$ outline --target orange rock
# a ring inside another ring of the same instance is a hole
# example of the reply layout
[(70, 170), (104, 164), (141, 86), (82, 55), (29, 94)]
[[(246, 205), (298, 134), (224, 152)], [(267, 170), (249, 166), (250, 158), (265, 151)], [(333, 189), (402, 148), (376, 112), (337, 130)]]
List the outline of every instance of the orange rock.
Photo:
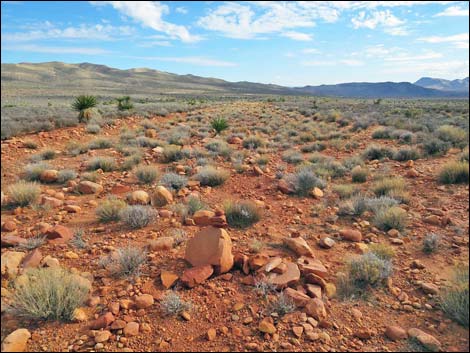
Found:
[(64, 226), (60, 225), (56, 225), (50, 229), (45, 233), (47, 237), (51, 243), (65, 243), (69, 241), (73, 236), (73, 235), (72, 231), (68, 228)]
[(286, 271), (281, 274), (277, 274), (273, 273), (268, 277), (268, 281), (274, 285), (279, 289), (281, 289), (291, 285), (295, 284), (299, 281), (300, 277), (300, 272), (298, 266), (294, 263), (290, 262), (286, 264)]
[(312, 317), (316, 320), (320, 321), (325, 319), (327, 316), (326, 310), (323, 301), (319, 298), (312, 298), (308, 303), (305, 308), (307, 314)]
[(162, 207), (166, 205), (171, 203), (173, 200), (173, 196), (170, 191), (169, 191), (163, 186), (157, 186), (154, 191), (152, 195), (151, 200), (152, 205), (158, 207)]
[(211, 218), (215, 216), (215, 212), (208, 210), (199, 210), (194, 213), (192, 218), (194, 221), (196, 225), (203, 226), (207, 226), (211, 225)]
[(178, 279), (179, 278), (178, 275), (168, 271), (162, 270), (160, 277), (163, 285), (166, 289), (168, 289), (174, 285)]
[(218, 274), (227, 272), (232, 268), (234, 261), (232, 253), (232, 243), (229, 235), (224, 229), (212, 227), (207, 227), (196, 234), (193, 238), (188, 241), (185, 256), (185, 260), (194, 266), (211, 265), (215, 266), (215, 270)]
[(311, 298), (303, 293), (294, 289), (290, 288), (287, 288), (283, 291), (284, 295), (285, 295), (293, 301), (297, 307), (304, 307), (307, 305)]
[(360, 242), (362, 239), (362, 235), (360, 231), (348, 228), (346, 229), (344, 229), (340, 230), (340, 234), (343, 238), (343, 239), (355, 242)]
[(323, 278), (327, 276), (328, 272), (320, 260), (314, 259), (310, 257), (301, 256), (297, 261), (297, 265), (298, 263), (301, 273), (304, 275), (308, 273), (313, 273)]
[(199, 284), (200, 284), (210, 277), (214, 271), (213, 267), (210, 265), (201, 265), (185, 270), (182, 276), (181, 280), (183, 284), (190, 288), (192, 288)]
[(288, 237), (284, 238), (284, 243), (287, 247), (293, 251), (299, 256), (313, 256), (313, 251), (304, 239), (300, 237), (293, 238), (289, 238)]

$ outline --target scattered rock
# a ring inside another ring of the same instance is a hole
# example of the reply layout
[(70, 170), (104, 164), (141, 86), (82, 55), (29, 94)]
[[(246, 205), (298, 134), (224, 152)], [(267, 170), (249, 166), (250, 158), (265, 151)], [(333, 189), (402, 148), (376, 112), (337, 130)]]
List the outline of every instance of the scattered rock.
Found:
[(312, 298), (308, 303), (305, 308), (307, 314), (312, 317), (316, 320), (320, 321), (324, 320), (327, 316), (326, 310), (323, 301), (319, 298)]
[(153, 251), (170, 250), (173, 248), (174, 244), (174, 238), (172, 237), (163, 237), (156, 239), (152, 239), (148, 241), (149, 248)]
[(175, 284), (179, 277), (175, 274), (173, 272), (162, 270), (160, 277), (163, 285), (166, 289), (169, 289), (170, 288)]
[(315, 187), (310, 191), (310, 195), (314, 197), (315, 199), (319, 199), (323, 197), (324, 195), (323, 191), (317, 187)]
[(198, 232), (193, 238), (188, 241), (185, 254), (185, 260), (194, 266), (213, 265), (215, 268), (215, 272), (219, 274), (227, 272), (232, 268), (234, 261), (232, 253), (232, 243), (229, 235), (224, 229), (213, 227), (207, 227)]
[(410, 328), (407, 333), (411, 337), (413, 337), (417, 339), (424, 347), (430, 351), (435, 352), (437, 352), (441, 350), (441, 344), (439, 340), (438, 340), (433, 336), (423, 331), (416, 328)]
[(286, 288), (283, 292), (285, 296), (292, 300), (295, 303), (296, 307), (300, 307), (298, 308), (304, 307), (307, 305), (311, 298), (307, 295), (294, 289), (290, 288)]
[(139, 333), (140, 324), (132, 321), (127, 323), (123, 330), (124, 335), (127, 337), (132, 336), (137, 336)]
[(129, 204), (134, 205), (146, 205), (150, 203), (150, 197), (148, 193), (146, 191), (142, 190), (136, 190), (129, 194), (127, 198)]
[(197, 210), (192, 217), (196, 225), (203, 226), (207, 226), (211, 225), (211, 218), (215, 216), (215, 212), (208, 210)]
[(56, 170), (46, 170), (42, 171), (39, 177), (40, 180), (45, 183), (52, 183), (57, 181), (58, 177), (58, 171)]
[(362, 235), (360, 231), (348, 228), (349, 229), (344, 229), (340, 230), (340, 234), (343, 238), (343, 239), (354, 242), (360, 242), (362, 239)]
[(1, 255), (1, 272), (2, 276), (5, 275), (9, 278), (12, 279), (16, 278), (21, 263), (26, 255), (24, 252), (11, 251), (7, 251)]
[(297, 261), (297, 263), (302, 274), (304, 275), (309, 273), (313, 273), (323, 278), (327, 276), (328, 271), (327, 270), (324, 266), (321, 261), (310, 257), (302, 256)]
[(68, 228), (64, 226), (60, 225), (57, 225), (47, 230), (45, 234), (48, 240), (52, 243), (65, 243), (72, 239), (73, 235), (72, 231)]
[(173, 200), (173, 196), (170, 191), (169, 191), (163, 186), (157, 186), (154, 191), (152, 195), (151, 200), (152, 205), (158, 207), (162, 207), (166, 205), (171, 203)]
[(98, 194), (102, 192), (104, 187), (99, 184), (89, 181), (81, 181), (78, 185), (77, 189), (79, 190), (77, 191), (83, 194)]
[(386, 327), (385, 334), (390, 340), (396, 341), (400, 340), (405, 339), (408, 337), (407, 333), (404, 329), (399, 326), (398, 326), (391, 325)]
[(335, 244), (335, 241), (331, 238), (327, 236), (323, 236), (325, 237), (320, 238), (319, 242), (319, 246), (323, 248), (328, 249), (332, 248)]
[(284, 238), (284, 243), (287, 247), (293, 251), (299, 256), (313, 256), (313, 251), (304, 239), (300, 237), (293, 238), (289, 238), (288, 237)]
[(154, 304), (154, 300), (151, 294), (143, 294), (138, 296), (135, 299), (135, 304), (138, 309), (144, 309), (149, 307), (153, 305)]
[(182, 283), (188, 287), (192, 288), (208, 279), (214, 272), (213, 266), (209, 265), (201, 265), (185, 270), (181, 278)]
[(17, 329), (11, 333), (3, 340), (1, 350), (3, 352), (25, 352), (26, 350), (27, 343), (31, 336), (30, 332), (26, 329), (20, 328), (22, 329)]
[(34, 268), (39, 267), (40, 264), (43, 257), (39, 249), (36, 248), (27, 255), (23, 260), (21, 266), (24, 268)]
[(297, 264), (290, 262), (286, 264), (286, 271), (281, 274), (270, 273), (269, 278), (268, 276), (268, 281), (274, 285), (279, 289), (282, 289), (289, 286), (296, 284), (300, 279), (300, 271)]
[(274, 334), (276, 331), (276, 327), (274, 326), (271, 318), (264, 318), (260, 323), (258, 327), (259, 331), (264, 332), (262, 333)]

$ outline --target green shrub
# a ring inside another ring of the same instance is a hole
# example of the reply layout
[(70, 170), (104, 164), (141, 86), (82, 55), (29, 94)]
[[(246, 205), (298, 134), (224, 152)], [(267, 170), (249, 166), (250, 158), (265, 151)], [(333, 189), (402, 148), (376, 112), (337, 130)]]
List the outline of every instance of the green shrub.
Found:
[(270, 303), (268, 310), (268, 312), (272, 313), (276, 313), (281, 317), (285, 315), (296, 311), (297, 308), (295, 304), (291, 298), (287, 296), (282, 292), (283, 293), (279, 293), (274, 301)]
[(375, 215), (373, 222), (375, 226), (381, 230), (386, 231), (392, 229), (396, 229), (401, 231), (405, 228), (407, 221), (407, 213), (401, 208), (396, 206), (392, 206), (394, 207), (384, 209), (380, 209)]
[(165, 315), (175, 315), (180, 314), (184, 311), (190, 311), (192, 307), (191, 303), (183, 300), (181, 298), (175, 291), (169, 291), (167, 295), (160, 301), (160, 306), (162, 310)]
[(246, 228), (259, 221), (261, 217), (260, 209), (253, 203), (245, 201), (241, 201), (239, 202), (227, 202), (224, 206), (227, 222), (231, 227), (240, 228)]
[(86, 111), (86, 110), (94, 107), (97, 106), (97, 102), (96, 97), (89, 95), (83, 95), (76, 97), (74, 102), (72, 103), (72, 107), (74, 110), (79, 112), (79, 116), (78, 117), (79, 123), (84, 122), (82, 121), (87, 120)]
[(25, 243), (19, 245), (18, 248), (22, 250), (32, 250), (37, 248), (41, 246), (47, 241), (47, 237), (45, 235), (39, 234), (26, 239)]
[(295, 194), (299, 196), (307, 196), (314, 187), (317, 187), (322, 189), (327, 185), (324, 181), (318, 177), (316, 175), (313, 171), (308, 168), (302, 168), (294, 173), (287, 174), (285, 177), (286, 182), (293, 188)]
[(450, 143), (441, 140), (436, 138), (430, 138), (425, 141), (422, 145), (422, 147), (424, 151), (427, 155), (433, 156), (438, 155), (444, 155), (448, 151), (451, 146)]
[(387, 139), (391, 138), (391, 133), (393, 130), (392, 128), (388, 127), (380, 127), (374, 131), (371, 136), (372, 136), (373, 139)]
[(445, 184), (458, 184), (462, 183), (468, 184), (469, 180), (469, 163), (467, 162), (452, 161), (444, 165), (440, 171), (438, 178), (440, 183)]
[(119, 217), (127, 226), (133, 229), (137, 229), (142, 228), (146, 226), (155, 221), (156, 217), (156, 212), (153, 208), (149, 206), (134, 205), (132, 206), (127, 206), (120, 211)]
[(194, 179), (199, 181), (202, 186), (217, 186), (223, 184), (227, 180), (230, 175), (228, 171), (223, 169), (217, 169), (211, 166), (206, 166), (201, 168), (199, 172), (194, 176)]
[(166, 187), (177, 191), (183, 188), (187, 185), (188, 180), (185, 176), (174, 173), (167, 173), (162, 176), (160, 183)]
[(46, 149), (42, 151), (35, 157), (31, 157), (35, 160), (51, 160), (55, 158), (56, 156), (56, 151), (52, 149)]
[(372, 189), (375, 195), (380, 196), (390, 196), (391, 192), (403, 191), (405, 188), (405, 184), (404, 180), (400, 177), (384, 177), (374, 182)]
[(354, 167), (351, 172), (352, 182), (357, 183), (363, 183), (367, 181), (367, 178), (369, 174), (369, 172), (367, 168), (366, 168), (358, 165)]
[(35, 202), (38, 198), (41, 192), (40, 186), (34, 182), (30, 182), (20, 181), (16, 183), (9, 186), (8, 191), (10, 203), (15, 206), (20, 206), (22, 207), (27, 206)]
[(23, 178), (28, 181), (40, 181), (40, 175), (41, 175), (43, 171), (48, 170), (52, 168), (51, 165), (45, 162), (39, 162), (37, 163), (31, 163), (26, 165), (24, 169), (24, 174)]
[(142, 160), (142, 156), (140, 153), (136, 153), (129, 156), (124, 159), (122, 164), (121, 165), (121, 170), (128, 171), (126, 170), (131, 170), (131, 169), (139, 164)]
[(402, 161), (415, 160), (421, 157), (419, 151), (413, 148), (404, 148), (399, 150), (394, 153), (392, 159), (398, 161)]
[(393, 150), (387, 147), (383, 146), (371, 145), (363, 152), (363, 157), (367, 160), (380, 160), (386, 158), (391, 158), (393, 155)]
[(57, 182), (61, 184), (65, 184), (67, 181), (75, 179), (78, 175), (76, 171), (69, 169), (63, 169), (65, 170), (60, 170), (58, 173), (58, 177)]
[(117, 166), (115, 161), (114, 158), (110, 157), (93, 157), (87, 164), (87, 169), (91, 171), (97, 170), (100, 169), (104, 171), (105, 172), (109, 172), (115, 170)]
[(295, 164), (301, 163), (304, 159), (302, 153), (299, 152), (294, 150), (290, 150), (283, 153), (281, 159), (282, 157), (282, 160), (288, 163)]
[(243, 140), (243, 147), (249, 149), (256, 149), (265, 145), (266, 143), (261, 137), (255, 136), (249, 136)]
[(113, 141), (107, 138), (97, 138), (89, 143), (88, 147), (93, 150), (98, 149), (104, 149), (111, 148), (113, 145)]
[(437, 137), (442, 140), (446, 142), (452, 143), (455, 146), (460, 146), (467, 143), (467, 139), (468, 139), (466, 131), (460, 128), (454, 126), (448, 125), (442, 125), (436, 132)]
[(337, 292), (339, 297), (343, 299), (348, 299), (363, 295), (367, 295), (369, 287), (376, 287), (384, 284), (386, 279), (390, 277), (393, 270), (393, 266), (390, 260), (383, 259), (371, 252), (367, 253), (349, 260), (346, 264), (346, 272), (338, 275), (337, 280)]
[(435, 233), (428, 233), (423, 240), (423, 244), (422, 249), (424, 253), (429, 254), (433, 253), (437, 251), (439, 247), (441, 239), (441, 236)]
[(188, 214), (191, 215), (200, 210), (207, 209), (207, 205), (206, 205), (201, 201), (199, 197), (193, 196), (189, 196), (187, 203)]
[(369, 251), (374, 254), (378, 257), (383, 260), (388, 260), (388, 261), (392, 260), (395, 255), (395, 253), (392, 247), (388, 245), (379, 243), (374, 243), (369, 246)]
[(183, 159), (185, 156), (180, 146), (174, 145), (169, 145), (164, 147), (162, 155), (163, 161), (163, 162), (167, 163), (177, 161)]
[(232, 150), (226, 142), (221, 140), (214, 140), (210, 142), (209, 142), (205, 145), (206, 149), (214, 153), (211, 154), (219, 155), (225, 158), (227, 158), (231, 155), (232, 151)]
[(441, 308), (448, 317), (466, 327), (469, 328), (469, 269), (468, 264), (458, 268), (455, 271), (453, 282), (451, 286), (441, 292)]
[(120, 212), (127, 206), (126, 202), (115, 197), (110, 197), (103, 202), (97, 207), (95, 212), (100, 222), (104, 222), (105, 223), (120, 220)]
[(101, 131), (101, 127), (97, 124), (88, 124), (85, 129), (86, 132), (92, 134), (97, 134)]
[(84, 304), (91, 289), (91, 284), (85, 279), (77, 274), (73, 274), (67, 270), (57, 267), (30, 269), (25, 272), (21, 283), (17, 283), (13, 296), (10, 310), (17, 316), (35, 320), (65, 320), (69, 321), (73, 319), (74, 310)]
[(211, 121), (211, 126), (218, 134), (229, 127), (229, 125), (226, 119), (222, 118), (216, 118)]
[(355, 185), (347, 184), (344, 184), (340, 185), (334, 185), (333, 189), (340, 197), (342, 199), (350, 198), (351, 197), (359, 192)]
[(140, 183), (145, 184), (152, 184), (157, 179), (158, 173), (158, 169), (152, 166), (141, 166), (135, 170), (135, 174)]
[(124, 248), (120, 248), (113, 254), (111, 254), (101, 260), (101, 265), (108, 270), (111, 276), (117, 278), (135, 278), (139, 277), (141, 268), (143, 264), (145, 264), (147, 255), (146, 251), (140, 248), (128, 246)]
[(30, 149), (36, 149), (38, 148), (38, 144), (35, 142), (31, 140), (25, 140), (23, 143), (24, 147)]
[(125, 110), (129, 110), (133, 108), (133, 104), (130, 101), (131, 98), (128, 96), (124, 96), (122, 97), (116, 98), (116, 100), (118, 103), (118, 110), (122, 111)]

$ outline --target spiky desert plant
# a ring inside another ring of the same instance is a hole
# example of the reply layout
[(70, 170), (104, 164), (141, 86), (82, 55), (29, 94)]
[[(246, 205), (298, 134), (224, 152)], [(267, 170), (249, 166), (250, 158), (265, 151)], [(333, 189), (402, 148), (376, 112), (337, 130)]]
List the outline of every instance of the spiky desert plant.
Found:
[(95, 107), (97, 104), (97, 100), (95, 96), (89, 95), (81, 95), (77, 97), (76, 97), (73, 103), (72, 102), (72, 107), (74, 110), (79, 112), (78, 119), (80, 124), (82, 122), (88, 119), (86, 119), (87, 115), (86, 110)]
[(226, 119), (222, 118), (216, 118), (211, 121), (211, 126), (218, 134), (229, 127), (229, 125)]

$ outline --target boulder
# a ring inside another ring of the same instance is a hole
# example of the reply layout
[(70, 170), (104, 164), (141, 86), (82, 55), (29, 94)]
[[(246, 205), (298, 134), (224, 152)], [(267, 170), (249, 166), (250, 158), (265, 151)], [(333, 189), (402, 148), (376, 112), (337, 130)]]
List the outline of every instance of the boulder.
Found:
[(297, 261), (297, 263), (302, 274), (305, 275), (309, 273), (313, 273), (323, 278), (327, 276), (328, 272), (327, 270), (320, 260), (315, 259), (310, 257), (302, 256)]
[(212, 211), (208, 210), (198, 210), (193, 214), (192, 218), (194, 221), (196, 225), (203, 226), (207, 226), (211, 225), (211, 220), (215, 215), (216, 214)]
[(286, 288), (283, 292), (285, 296), (292, 300), (295, 303), (296, 307), (304, 307), (307, 305), (311, 298), (305, 294), (301, 292), (291, 288)]
[(82, 181), (78, 184), (77, 188), (79, 192), (83, 194), (98, 194), (102, 192), (104, 187), (99, 184), (89, 181)]
[(182, 283), (191, 289), (197, 285), (203, 283), (207, 279), (214, 273), (214, 268), (210, 265), (201, 265), (185, 270), (181, 278)]
[(300, 237), (292, 238), (287, 237), (285, 238), (284, 239), (284, 243), (287, 247), (293, 251), (299, 256), (313, 256), (313, 251), (304, 239)]
[(40, 181), (46, 183), (52, 183), (57, 181), (58, 179), (58, 171), (56, 170), (46, 170), (42, 171), (39, 177)]
[(290, 262), (286, 264), (286, 271), (281, 274), (270, 273), (268, 278), (268, 282), (274, 285), (279, 289), (286, 288), (284, 287), (290, 286), (297, 283), (300, 279), (300, 272), (298, 266), (294, 263)]
[(305, 308), (307, 314), (315, 319), (315, 320), (320, 321), (324, 320), (327, 316), (326, 310), (323, 301), (319, 298), (312, 298), (308, 303)]
[(390, 340), (395, 341), (406, 339), (408, 336), (407, 331), (402, 328), (398, 326), (391, 325), (386, 327), (385, 334)]
[(348, 228), (346, 229), (344, 229), (340, 230), (340, 235), (341, 235), (343, 239), (354, 242), (360, 242), (362, 239), (362, 235), (360, 231)]
[(162, 270), (160, 277), (163, 285), (166, 289), (169, 289), (170, 288), (175, 284), (179, 277), (175, 273), (168, 271)]
[(173, 200), (173, 196), (170, 191), (169, 191), (163, 186), (157, 186), (154, 191), (152, 195), (151, 200), (152, 205), (158, 207), (162, 207), (166, 205), (171, 203)]
[(17, 276), (20, 265), (26, 254), (23, 252), (11, 251), (7, 251), (1, 255), (1, 272), (2, 276), (5, 275), (9, 278), (13, 279)]
[(11, 333), (3, 340), (1, 348), (1, 352), (25, 352), (26, 350), (27, 343), (31, 336), (30, 332), (26, 329), (17, 329)]
[(24, 268), (34, 268), (39, 267), (40, 264), (43, 257), (39, 249), (36, 248), (25, 257), (22, 262), (21, 266)]
[(73, 234), (71, 230), (68, 228), (64, 226), (60, 225), (56, 225), (45, 232), (45, 234), (50, 243), (65, 243), (69, 241), (69, 240), (73, 238)]
[(144, 309), (149, 307), (153, 305), (154, 303), (154, 298), (149, 294), (144, 294), (137, 296), (135, 299), (135, 304), (138, 310), (139, 309)]
[(215, 268), (215, 272), (219, 274), (227, 272), (231, 269), (234, 263), (234, 259), (232, 253), (232, 243), (229, 234), (223, 228), (207, 227), (198, 232), (193, 238), (188, 241), (185, 254), (185, 260), (194, 266), (213, 265)]

